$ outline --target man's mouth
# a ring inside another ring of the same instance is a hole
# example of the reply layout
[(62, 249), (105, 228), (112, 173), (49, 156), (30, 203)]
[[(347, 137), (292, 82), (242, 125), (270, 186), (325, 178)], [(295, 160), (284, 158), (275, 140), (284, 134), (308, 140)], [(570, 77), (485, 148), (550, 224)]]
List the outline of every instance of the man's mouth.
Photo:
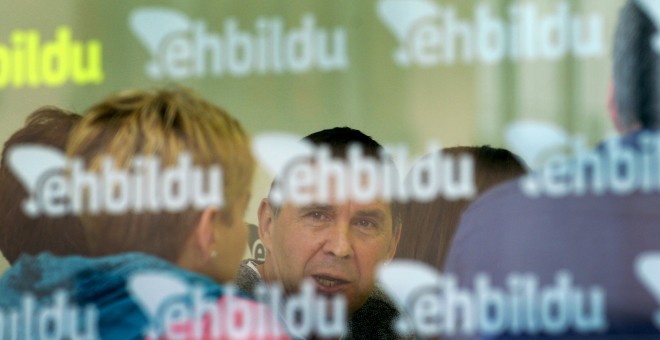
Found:
[(318, 290), (325, 293), (334, 293), (342, 289), (351, 282), (336, 277), (325, 275), (311, 275), (315, 282)]

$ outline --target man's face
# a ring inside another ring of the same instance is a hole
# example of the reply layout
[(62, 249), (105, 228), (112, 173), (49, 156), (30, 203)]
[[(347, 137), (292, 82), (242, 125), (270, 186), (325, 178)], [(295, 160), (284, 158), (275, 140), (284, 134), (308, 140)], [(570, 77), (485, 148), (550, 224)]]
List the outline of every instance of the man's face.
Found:
[(391, 259), (395, 252), (400, 233), (393, 231), (392, 216), (390, 204), (379, 201), (363, 204), (347, 201), (341, 204), (314, 204), (298, 206), (286, 204), (280, 208), (277, 216), (273, 214), (268, 202), (265, 198), (260, 209), (260, 225), (262, 241), (269, 252), (266, 259), (266, 275), (276, 276), (263, 278), (270, 281), (281, 281), (287, 292), (296, 291), (304, 278), (311, 278), (315, 285), (319, 294), (329, 294), (342, 293), (346, 298), (350, 314), (361, 307), (370, 294), (374, 286), (375, 269), (379, 263)]

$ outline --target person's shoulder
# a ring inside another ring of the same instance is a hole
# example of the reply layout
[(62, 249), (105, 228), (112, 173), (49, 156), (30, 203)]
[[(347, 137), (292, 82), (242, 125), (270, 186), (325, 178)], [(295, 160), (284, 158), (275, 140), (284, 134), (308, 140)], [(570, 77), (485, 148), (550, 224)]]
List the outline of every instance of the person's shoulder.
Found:
[(447, 262), (451, 262), (458, 254), (463, 252), (474, 253), (471, 247), (477, 247), (482, 250), (486, 247), (499, 247), (513, 240), (498, 240), (506, 235), (517, 234), (532, 224), (526, 223), (521, 223), (521, 220), (527, 220), (536, 218), (542, 214), (541, 210), (548, 208), (536, 199), (529, 198), (522, 188), (527, 177), (521, 177), (500, 184), (483, 193), (470, 204), (462, 214), (460, 219), (448, 253)]
[(528, 197), (522, 188), (529, 175), (525, 175), (499, 184), (493, 187), (481, 194), (470, 204), (466, 210), (467, 211), (488, 209), (495, 205), (500, 206), (508, 204), (516, 204), (522, 201), (530, 199)]
[(520, 211), (523, 206), (529, 204), (530, 199), (521, 188), (524, 182), (525, 176), (520, 178), (505, 182), (494, 187), (483, 193), (472, 202), (464, 211), (459, 225), (470, 224), (476, 224), (487, 223), (487, 221), (497, 220), (510, 218), (510, 212), (516, 211)]

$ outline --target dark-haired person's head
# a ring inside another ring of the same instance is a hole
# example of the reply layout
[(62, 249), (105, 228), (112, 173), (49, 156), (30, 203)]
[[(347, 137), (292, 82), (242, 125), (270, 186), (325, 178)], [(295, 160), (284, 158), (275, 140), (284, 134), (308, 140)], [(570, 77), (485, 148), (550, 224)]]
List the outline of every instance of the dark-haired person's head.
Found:
[(342, 159), (346, 159), (349, 146), (358, 145), (362, 148), (364, 155), (374, 158), (379, 157), (383, 147), (371, 137), (358, 130), (347, 127), (336, 127), (315, 132), (308, 135), (303, 138), (304, 141), (308, 141), (316, 146), (327, 146), (331, 151), (333, 156)]
[[(331, 194), (327, 201), (312, 199), (308, 202), (301, 203), (284, 200), (280, 206), (264, 198), (259, 208), (259, 226), (260, 236), (267, 250), (265, 262), (259, 269), (264, 282), (280, 281), (288, 292), (296, 291), (303, 279), (312, 279), (319, 293), (332, 294), (338, 293), (346, 296), (349, 312), (354, 312), (362, 306), (372, 292), (375, 282), (375, 269), (379, 263), (390, 260), (395, 253), (400, 233), (399, 203), (376, 197), (372, 200), (357, 200), (350, 196), (344, 200), (339, 200)], [(350, 148), (359, 147), (364, 158), (376, 161), (386, 157), (382, 146), (369, 136), (360, 131), (346, 127), (339, 127), (315, 132), (302, 139), (312, 144), (318, 149), (326, 148), (332, 156), (347, 168)], [(329, 179), (320, 176), (312, 185), (317, 192), (324, 186), (332, 191), (342, 184), (337, 178)], [(312, 168), (311, 172), (320, 173), (321, 166), (308, 159), (298, 159), (293, 161), (309, 164)], [(327, 179), (329, 183), (320, 183)]]
[(613, 96), (614, 102), (611, 106), (615, 123), (622, 133), (643, 129), (656, 129), (660, 127), (660, 45), (659, 30), (660, 18), (653, 18), (652, 12), (648, 6), (659, 6), (654, 0), (647, 1), (629, 0), (620, 11), (618, 23), (614, 37), (613, 60)]
[[(441, 150), (443, 157), (450, 157), (456, 160), (466, 156), (473, 160), (474, 177), (467, 180), (474, 180), (475, 195), (467, 199), (453, 199), (440, 195), (430, 202), (421, 202), (417, 200), (412, 200), (405, 204), (402, 210), (402, 222), (405, 232), (401, 237), (396, 257), (413, 259), (425, 262), (437, 268), (442, 269), (452, 239), (456, 231), (461, 215), (468, 205), (482, 193), (498, 184), (523, 175), (527, 172), (525, 167), (518, 157), (508, 150), (486, 146), (479, 147), (452, 147)], [(416, 163), (413, 168), (422, 164)], [(409, 178), (413, 170), (408, 173)]]
[[(83, 229), (78, 219), (71, 216), (56, 217), (44, 215), (33, 217), (27, 215), (24, 211), (23, 206), (30, 194), (9, 167), (8, 160), (8, 153), (13, 147), (25, 144), (32, 144), (51, 147), (64, 152), (70, 132), (79, 121), (81, 116), (53, 107), (44, 107), (33, 112), (27, 119), (24, 127), (15, 132), (5, 143), (2, 152), (2, 161), (0, 168), (0, 249), (7, 260), (13, 264), (21, 254), (34, 255), (43, 252), (49, 252), (59, 255), (88, 255)], [(35, 158), (35, 162), (41, 161)], [(22, 169), (28, 171), (33, 169)]]
[[(221, 282), (234, 279), (245, 249), (247, 229), (242, 220), (248, 200), (255, 163), (251, 153), (249, 138), (238, 121), (223, 109), (202, 98), (190, 89), (175, 87), (155, 90), (126, 90), (114, 94), (91, 107), (71, 134), (67, 148), (68, 156), (83, 159), (87, 171), (93, 173), (109, 173), (106, 169), (108, 163), (113, 171), (126, 173), (141, 171), (145, 179), (134, 182), (131, 192), (137, 193), (124, 210), (116, 211), (87, 209), (80, 214), (92, 256), (105, 256), (130, 252), (141, 252), (162, 258), (191, 271), (204, 274)], [(153, 180), (181, 176), (177, 184), (157, 184)], [(116, 192), (122, 189), (115, 185)], [(91, 207), (89, 199), (85, 205)]]
[[(381, 144), (376, 141), (370, 136), (359, 130), (347, 127), (337, 127), (318, 131), (310, 134), (302, 138), (302, 142), (307, 142), (317, 148), (327, 148), (330, 152), (331, 157), (346, 162), (349, 158), (349, 150), (354, 147), (360, 147), (360, 152), (365, 158), (377, 161), (382, 161), (382, 157), (385, 157), (386, 163), (391, 164), (394, 172), (393, 177), (398, 179), (398, 172), (392, 160)], [(390, 205), (392, 213), (393, 223), (395, 230), (400, 226), (401, 218), (401, 204), (395, 200), (391, 200)], [(270, 201), (270, 206), (273, 214), (277, 215), (279, 211), (279, 206)], [(291, 162), (292, 164), (298, 161), (308, 161), (297, 159)], [(276, 178), (274, 182), (280, 179)]]

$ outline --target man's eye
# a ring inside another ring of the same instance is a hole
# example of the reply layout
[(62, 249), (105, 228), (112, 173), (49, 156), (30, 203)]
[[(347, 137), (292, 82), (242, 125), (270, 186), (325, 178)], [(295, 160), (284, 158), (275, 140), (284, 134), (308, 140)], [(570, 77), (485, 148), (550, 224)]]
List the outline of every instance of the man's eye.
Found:
[(369, 229), (376, 229), (377, 227), (377, 225), (373, 222), (369, 220), (362, 219), (356, 221), (356, 225), (362, 228)]
[(309, 213), (306, 216), (314, 220), (320, 221), (324, 221), (328, 219), (327, 215), (321, 212), (315, 211), (313, 211)]

